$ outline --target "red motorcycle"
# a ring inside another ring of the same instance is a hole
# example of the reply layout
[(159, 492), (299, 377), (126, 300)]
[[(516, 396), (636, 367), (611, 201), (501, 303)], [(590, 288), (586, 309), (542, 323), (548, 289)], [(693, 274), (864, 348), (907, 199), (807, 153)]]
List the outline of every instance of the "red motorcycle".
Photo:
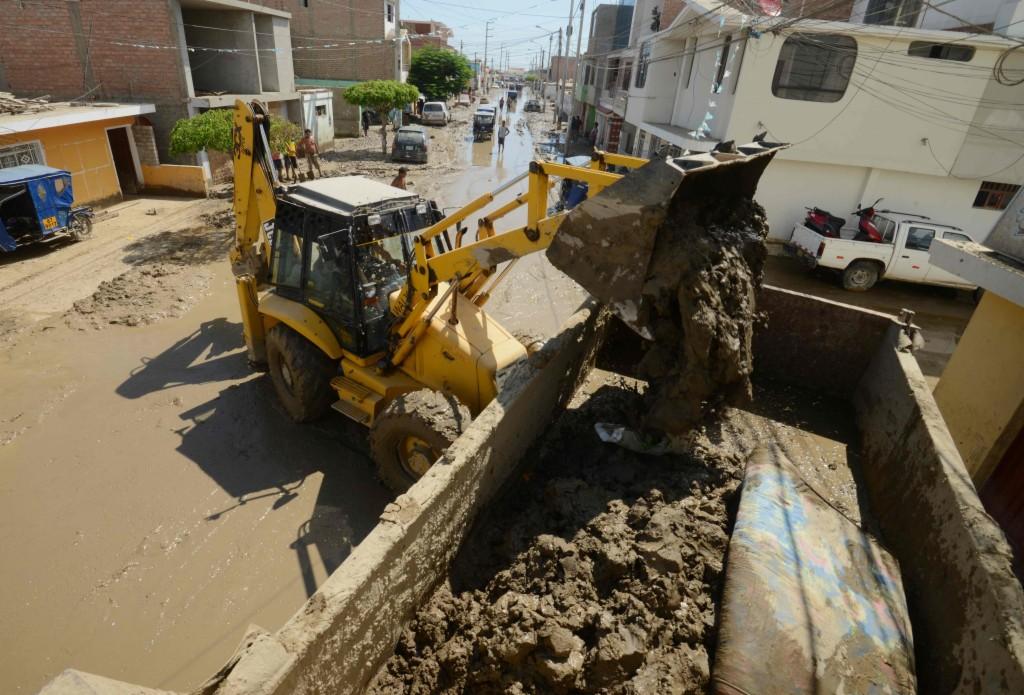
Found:
[[(846, 219), (834, 216), (826, 210), (817, 207), (807, 208), (804, 225), (824, 236), (839, 239), (841, 230), (846, 225)], [(860, 241), (883, 242), (883, 237), (874, 222), (876, 207), (883, 199), (879, 198), (870, 206), (866, 208), (861, 208), (851, 213), (859, 217), (858, 231), (853, 240)]]

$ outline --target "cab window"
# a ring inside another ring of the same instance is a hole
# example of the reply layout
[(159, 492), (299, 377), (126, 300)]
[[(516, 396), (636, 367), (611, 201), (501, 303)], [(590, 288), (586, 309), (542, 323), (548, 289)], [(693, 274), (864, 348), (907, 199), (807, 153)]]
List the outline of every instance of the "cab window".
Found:
[(931, 229), (920, 227), (912, 227), (909, 229), (905, 247), (910, 250), (929, 251), (930, 247), (935, 235), (935, 231)]
[(278, 287), (298, 290), (301, 286), (303, 231), (303, 210), (295, 206), (283, 204), (279, 206), (275, 222), (275, 231), (272, 245), (271, 266), (271, 281)]

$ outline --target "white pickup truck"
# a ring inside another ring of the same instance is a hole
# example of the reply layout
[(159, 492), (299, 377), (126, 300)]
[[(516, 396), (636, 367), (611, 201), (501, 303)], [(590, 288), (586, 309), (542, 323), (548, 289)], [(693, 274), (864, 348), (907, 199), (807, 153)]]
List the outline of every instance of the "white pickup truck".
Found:
[(856, 230), (842, 230), (841, 238), (827, 237), (801, 224), (794, 227), (788, 247), (811, 266), (841, 270), (843, 288), (853, 291), (867, 291), (881, 278), (917, 283), (971, 289), (975, 287), (957, 276), (930, 264), (929, 250), (933, 239), (940, 238), (961, 241), (975, 241), (970, 236), (958, 228), (933, 222), (927, 218), (899, 213), (880, 213), (875, 215), (874, 222), (883, 237), (883, 242), (855, 241)]

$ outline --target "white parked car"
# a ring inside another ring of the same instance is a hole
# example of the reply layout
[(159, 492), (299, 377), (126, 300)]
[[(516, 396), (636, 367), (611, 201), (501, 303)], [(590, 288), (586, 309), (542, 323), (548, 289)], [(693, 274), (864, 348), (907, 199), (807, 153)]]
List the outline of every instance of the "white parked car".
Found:
[(445, 103), (436, 101), (434, 102), (427, 102), (423, 105), (421, 115), (421, 122), (425, 124), (430, 124), (445, 125), (449, 122), (450, 118), (449, 112)]
[(955, 275), (930, 264), (930, 248), (933, 239), (939, 238), (957, 241), (975, 241), (968, 234), (953, 226), (937, 223), (925, 217), (901, 213), (876, 213), (873, 222), (882, 235), (882, 242), (853, 240), (858, 230), (842, 229), (839, 238), (825, 236), (802, 224), (795, 226), (787, 247), (812, 266), (841, 270), (843, 287), (853, 291), (867, 291), (881, 278), (916, 283), (970, 289), (975, 287)]

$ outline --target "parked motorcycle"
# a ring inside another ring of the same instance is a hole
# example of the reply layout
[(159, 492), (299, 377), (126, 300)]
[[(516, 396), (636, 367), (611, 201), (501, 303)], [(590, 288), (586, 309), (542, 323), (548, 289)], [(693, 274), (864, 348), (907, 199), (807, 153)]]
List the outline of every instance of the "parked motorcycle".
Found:
[[(848, 220), (832, 215), (829, 211), (816, 207), (808, 207), (804, 222), (805, 226), (826, 237), (835, 238), (840, 238), (840, 233)], [(850, 213), (859, 217), (858, 232), (853, 239), (857, 241), (883, 242), (883, 238), (874, 221), (877, 206), (884, 198), (879, 198), (870, 206), (866, 208), (860, 208), (852, 213)]]

